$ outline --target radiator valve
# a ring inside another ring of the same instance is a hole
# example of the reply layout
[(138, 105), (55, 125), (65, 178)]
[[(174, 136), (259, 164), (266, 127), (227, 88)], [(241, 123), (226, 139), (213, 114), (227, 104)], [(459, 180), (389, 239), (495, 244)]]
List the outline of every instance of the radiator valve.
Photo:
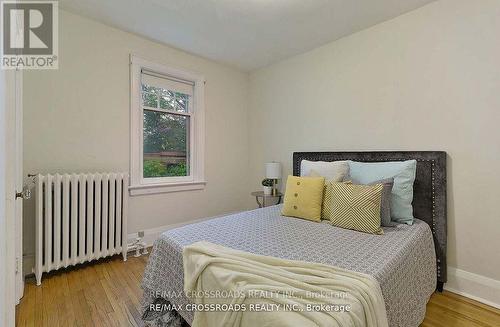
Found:
[(142, 241), (145, 232), (141, 231), (138, 234), (138, 236), (133, 242), (129, 244), (127, 250), (128, 252), (133, 251), (135, 251), (135, 257), (140, 257), (141, 255), (148, 254), (147, 248), (146, 247), (146, 243)]

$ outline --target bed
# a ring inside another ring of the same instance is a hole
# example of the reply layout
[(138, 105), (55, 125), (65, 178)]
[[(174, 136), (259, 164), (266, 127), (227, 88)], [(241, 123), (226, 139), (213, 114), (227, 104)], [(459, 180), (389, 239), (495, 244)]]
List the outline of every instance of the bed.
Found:
[[(414, 186), (414, 215), (417, 219), (412, 226), (400, 225), (393, 227), (384, 227), (384, 235), (372, 235), (335, 227), (325, 223), (317, 223), (299, 219), (280, 216), (280, 205), (249, 211), (213, 219), (167, 231), (156, 241), (145, 272), (143, 283), (145, 307), (161, 296), (178, 307), (186, 305), (189, 301), (183, 294), (183, 272), (182, 251), (183, 247), (202, 240), (253, 253), (288, 259), (322, 263), (369, 274), (376, 278), (382, 289), (390, 326), (418, 326), (424, 318), (426, 303), (435, 289), (441, 290), (446, 277), (446, 154), (442, 152), (295, 152), (293, 156), (293, 175), (299, 175), (302, 159), (330, 161), (341, 160), (374, 161), (417, 160), (417, 174)], [(193, 312), (178, 310), (188, 324), (193, 320)]]

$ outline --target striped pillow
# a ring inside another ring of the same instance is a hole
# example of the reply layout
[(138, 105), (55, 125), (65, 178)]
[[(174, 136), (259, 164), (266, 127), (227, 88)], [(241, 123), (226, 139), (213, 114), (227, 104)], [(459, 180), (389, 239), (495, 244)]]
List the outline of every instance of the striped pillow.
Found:
[[(333, 214), (333, 199), (332, 184), (336, 184), (340, 182), (338, 182), (330, 180), (331, 181), (325, 181), (323, 198), (322, 207), (321, 219), (326, 220), (331, 220), (331, 218)], [(351, 180), (346, 180), (341, 183), (348, 184), (352, 184)]]
[(382, 193), (381, 208), (381, 226), (389, 227), (393, 227), (398, 224), (395, 222), (391, 221), (391, 214), (390, 209), (392, 194), (392, 190), (394, 183), (394, 178), (390, 178), (376, 181), (371, 183), (361, 183), (354, 179), (349, 176), (345, 176), (344, 182), (349, 181), (353, 184), (370, 185), (381, 184), (385, 185)]
[(367, 233), (378, 234), (383, 234), (381, 227), (381, 205), (382, 193), (384, 188), (384, 184), (366, 185), (359, 185), (344, 183), (329, 182), (326, 186), (326, 191), (325, 198), (330, 203), (324, 203), (323, 208), (324, 212), (323, 214), (324, 218), (329, 219), (332, 224), (338, 227), (355, 230)]

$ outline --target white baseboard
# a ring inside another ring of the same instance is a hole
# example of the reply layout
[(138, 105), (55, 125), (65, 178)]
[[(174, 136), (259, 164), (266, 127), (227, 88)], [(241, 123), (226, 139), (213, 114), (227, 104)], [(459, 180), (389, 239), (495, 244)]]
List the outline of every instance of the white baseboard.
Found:
[[(173, 224), (171, 225), (166, 225), (150, 229), (144, 230), (144, 236), (142, 241), (145, 242), (147, 247), (148, 247), (152, 246), (155, 240), (164, 232), (171, 229), (183, 226), (185, 224)], [(138, 233), (130, 233), (132, 234), (128, 234), (128, 242), (129, 244), (133, 242), (138, 236)]]
[(24, 254), (23, 257), (23, 272), (24, 276), (26, 276), (32, 274), (33, 274), (33, 268), (35, 264), (35, 255), (33, 254)]
[[(232, 213), (227, 213), (227, 214), (216, 216), (197, 219), (186, 222), (162, 226), (146, 230), (144, 230), (145, 234), (143, 240), (146, 244), (147, 248), (148, 247), (152, 246), (155, 240), (164, 232), (168, 230), (184, 226), (190, 224), (207, 220), (227, 215), (232, 214)], [(35, 254), (23, 254), (23, 272), (24, 276), (33, 274), (33, 268), (35, 264)], [(128, 235), (128, 243), (130, 243), (138, 237), (138, 233), (132, 233)], [(233, 212), (234, 213), (238, 212)]]
[(449, 291), (469, 298), (493, 307), (500, 309), (500, 281), (473, 273), (462, 270), (452, 267), (448, 267), (448, 282), (444, 285), (444, 289)]
[[(232, 212), (234, 213), (229, 213), (222, 215), (192, 220), (191, 221), (174, 224), (166, 225), (150, 229), (144, 230), (144, 235), (143, 242), (145, 242), (147, 247), (152, 246), (155, 240), (164, 232), (168, 230), (184, 226), (190, 224), (199, 222), (236, 213), (238, 212)], [(132, 233), (128, 235), (129, 244), (138, 237), (138, 233)]]

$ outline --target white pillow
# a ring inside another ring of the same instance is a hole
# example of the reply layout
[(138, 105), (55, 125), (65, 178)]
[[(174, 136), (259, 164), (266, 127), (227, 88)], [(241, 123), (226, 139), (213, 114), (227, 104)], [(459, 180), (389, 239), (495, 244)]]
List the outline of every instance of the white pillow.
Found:
[(301, 176), (311, 176), (312, 172), (314, 176), (318, 176), (324, 177), (326, 181), (342, 182), (345, 176), (349, 175), (349, 163), (346, 161), (335, 161), (331, 162), (317, 161), (301, 160)]

